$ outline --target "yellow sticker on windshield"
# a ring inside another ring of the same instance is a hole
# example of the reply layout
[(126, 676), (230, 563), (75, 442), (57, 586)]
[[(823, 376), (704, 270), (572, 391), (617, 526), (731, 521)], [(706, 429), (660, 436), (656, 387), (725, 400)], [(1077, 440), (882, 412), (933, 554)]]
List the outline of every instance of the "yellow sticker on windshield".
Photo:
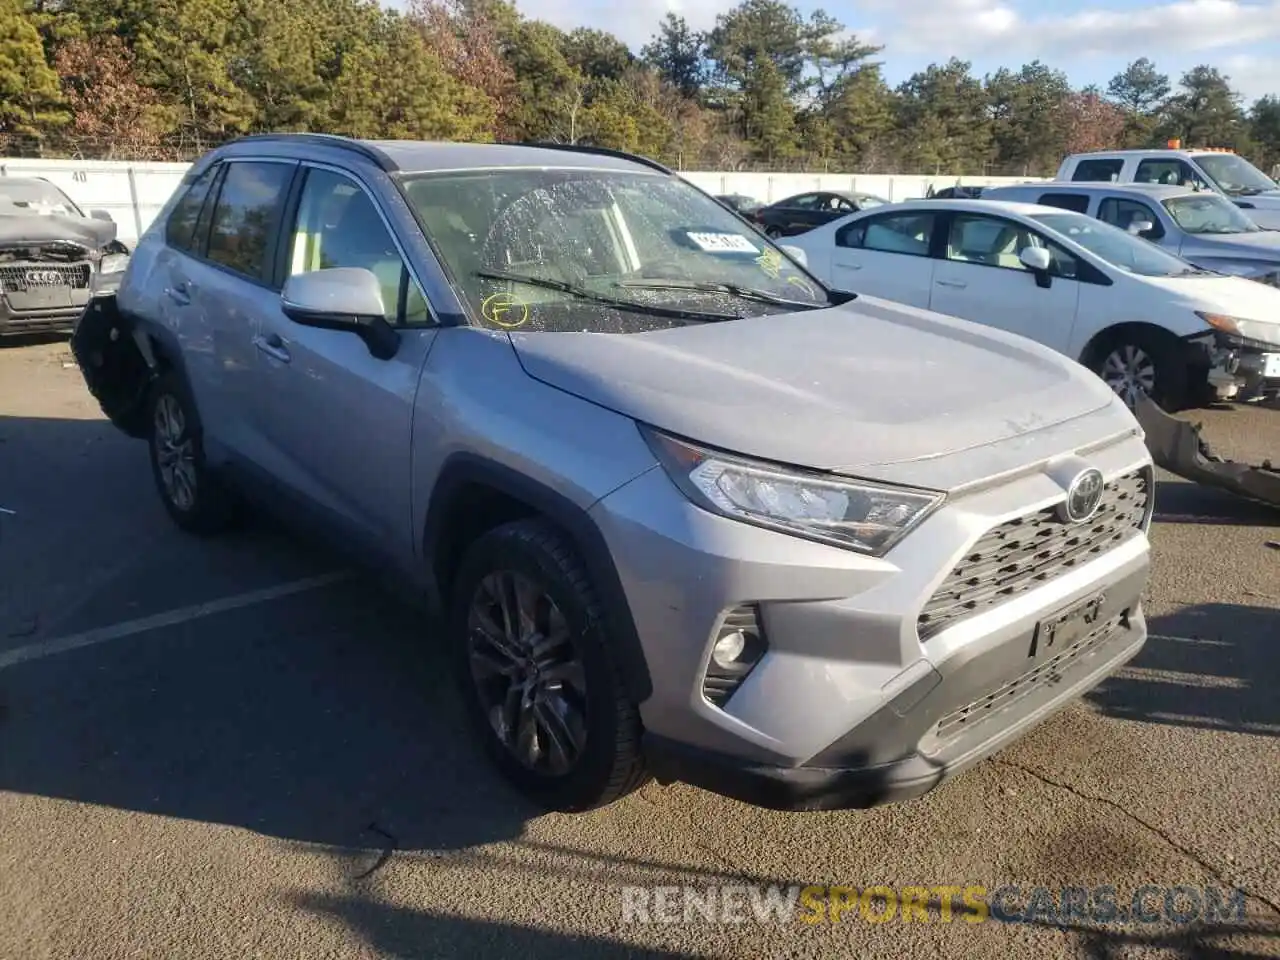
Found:
[(778, 278), (783, 265), (783, 261), (780, 253), (772, 249), (766, 249), (755, 261), (761, 268), (764, 272), (774, 279)]
[(786, 282), (790, 285), (795, 286), (803, 291), (810, 297), (816, 297), (816, 291), (812, 285), (806, 280), (799, 276), (794, 275), (788, 277)]
[(482, 302), (481, 309), (482, 316), (486, 321), (507, 329), (516, 329), (528, 321), (528, 304), (512, 294), (505, 292), (500, 292), (491, 295)]

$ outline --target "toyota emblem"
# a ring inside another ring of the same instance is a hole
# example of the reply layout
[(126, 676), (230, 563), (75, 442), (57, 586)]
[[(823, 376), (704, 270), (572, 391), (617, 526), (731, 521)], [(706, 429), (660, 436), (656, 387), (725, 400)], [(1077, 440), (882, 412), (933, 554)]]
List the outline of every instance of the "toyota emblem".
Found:
[(37, 284), (58, 284), (62, 279), (61, 274), (56, 271), (50, 270), (32, 270), (25, 273), (25, 278), (28, 283)]
[(1102, 473), (1095, 468), (1089, 468), (1076, 475), (1069, 486), (1066, 498), (1058, 508), (1058, 516), (1064, 523), (1081, 523), (1089, 520), (1094, 516), (1100, 505), (1105, 483)]

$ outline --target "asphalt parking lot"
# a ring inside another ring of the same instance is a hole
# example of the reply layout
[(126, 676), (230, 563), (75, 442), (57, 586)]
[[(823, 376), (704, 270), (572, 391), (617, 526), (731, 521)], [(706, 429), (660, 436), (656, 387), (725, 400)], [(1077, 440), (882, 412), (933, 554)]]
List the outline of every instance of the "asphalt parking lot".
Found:
[[(656, 956), (1280, 957), (1280, 550), (1280, 513), (1165, 478), (1158, 492), (1148, 647), (1128, 670), (1009, 749), (917, 802), (872, 811), (801, 815), (766, 812), (684, 787), (650, 787), (612, 808), (582, 817), (539, 814), (504, 787), (467, 740), (426, 621), (331, 556), (263, 524), (214, 543), (191, 540), (170, 525), (152, 488), (144, 446), (115, 434), (84, 389), (63, 343), (0, 348), (0, 508), (0, 587), (0, 959), (569, 957)], [(1121, 902), (1144, 883), (1246, 890), (1246, 919), (1217, 925), (968, 922), (866, 922), (854, 914), (839, 923), (625, 923), (623, 886), (786, 884), (1117, 887)], [(1214, 442), (1231, 455), (1280, 459), (1280, 409), (1203, 411)]]

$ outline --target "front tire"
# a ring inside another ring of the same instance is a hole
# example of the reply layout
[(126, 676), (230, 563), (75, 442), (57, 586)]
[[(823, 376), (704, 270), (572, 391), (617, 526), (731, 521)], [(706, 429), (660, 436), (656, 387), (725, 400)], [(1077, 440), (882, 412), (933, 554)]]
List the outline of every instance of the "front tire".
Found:
[(472, 725), (490, 758), (513, 785), (544, 808), (578, 813), (607, 805), (638, 789), (648, 780), (640, 750), (641, 725), (637, 708), (626, 694), (618, 662), (613, 655), (601, 607), (584, 566), (570, 542), (556, 527), (543, 520), (525, 520), (502, 526), (480, 537), (467, 551), (454, 582), (449, 629), (449, 650)]
[(1092, 369), (1133, 410), (1139, 395), (1148, 395), (1167, 412), (1174, 413), (1184, 408), (1189, 400), (1190, 368), (1179, 344), (1171, 337), (1135, 330), (1111, 337), (1096, 349)]
[(236, 518), (235, 504), (230, 494), (207, 467), (192, 400), (184, 382), (172, 371), (167, 371), (154, 382), (148, 406), (148, 436), (153, 478), (167, 513), (182, 530), (202, 536), (215, 535), (230, 527)]

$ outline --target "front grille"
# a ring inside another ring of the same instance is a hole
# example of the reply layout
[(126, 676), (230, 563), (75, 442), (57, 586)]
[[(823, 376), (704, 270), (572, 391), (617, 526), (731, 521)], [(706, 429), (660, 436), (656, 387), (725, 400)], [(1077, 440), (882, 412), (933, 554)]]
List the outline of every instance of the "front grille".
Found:
[(947, 714), (938, 723), (936, 730), (939, 741), (946, 741), (959, 736), (975, 725), (989, 719), (1045, 686), (1058, 683), (1065, 672), (1083, 656), (1112, 638), (1120, 627), (1126, 623), (1129, 613), (1125, 611), (1096, 628), (1061, 653), (1047, 660), (1015, 679), (1006, 683), (991, 693)]
[(74, 289), (85, 289), (90, 286), (91, 268), (88, 263), (66, 264), (43, 263), (24, 265), (0, 265), (0, 284), (5, 292), (26, 292), (33, 289), (60, 287), (70, 287)]
[(1052, 507), (1002, 524), (985, 534), (949, 575), (918, 615), (917, 630), (922, 641), (964, 619), (1035, 588), (1095, 558), (1141, 532), (1146, 517), (1152, 482), (1149, 470), (1142, 470), (1118, 478), (1106, 485), (1098, 511), (1088, 523), (1070, 524), (1060, 521)]

